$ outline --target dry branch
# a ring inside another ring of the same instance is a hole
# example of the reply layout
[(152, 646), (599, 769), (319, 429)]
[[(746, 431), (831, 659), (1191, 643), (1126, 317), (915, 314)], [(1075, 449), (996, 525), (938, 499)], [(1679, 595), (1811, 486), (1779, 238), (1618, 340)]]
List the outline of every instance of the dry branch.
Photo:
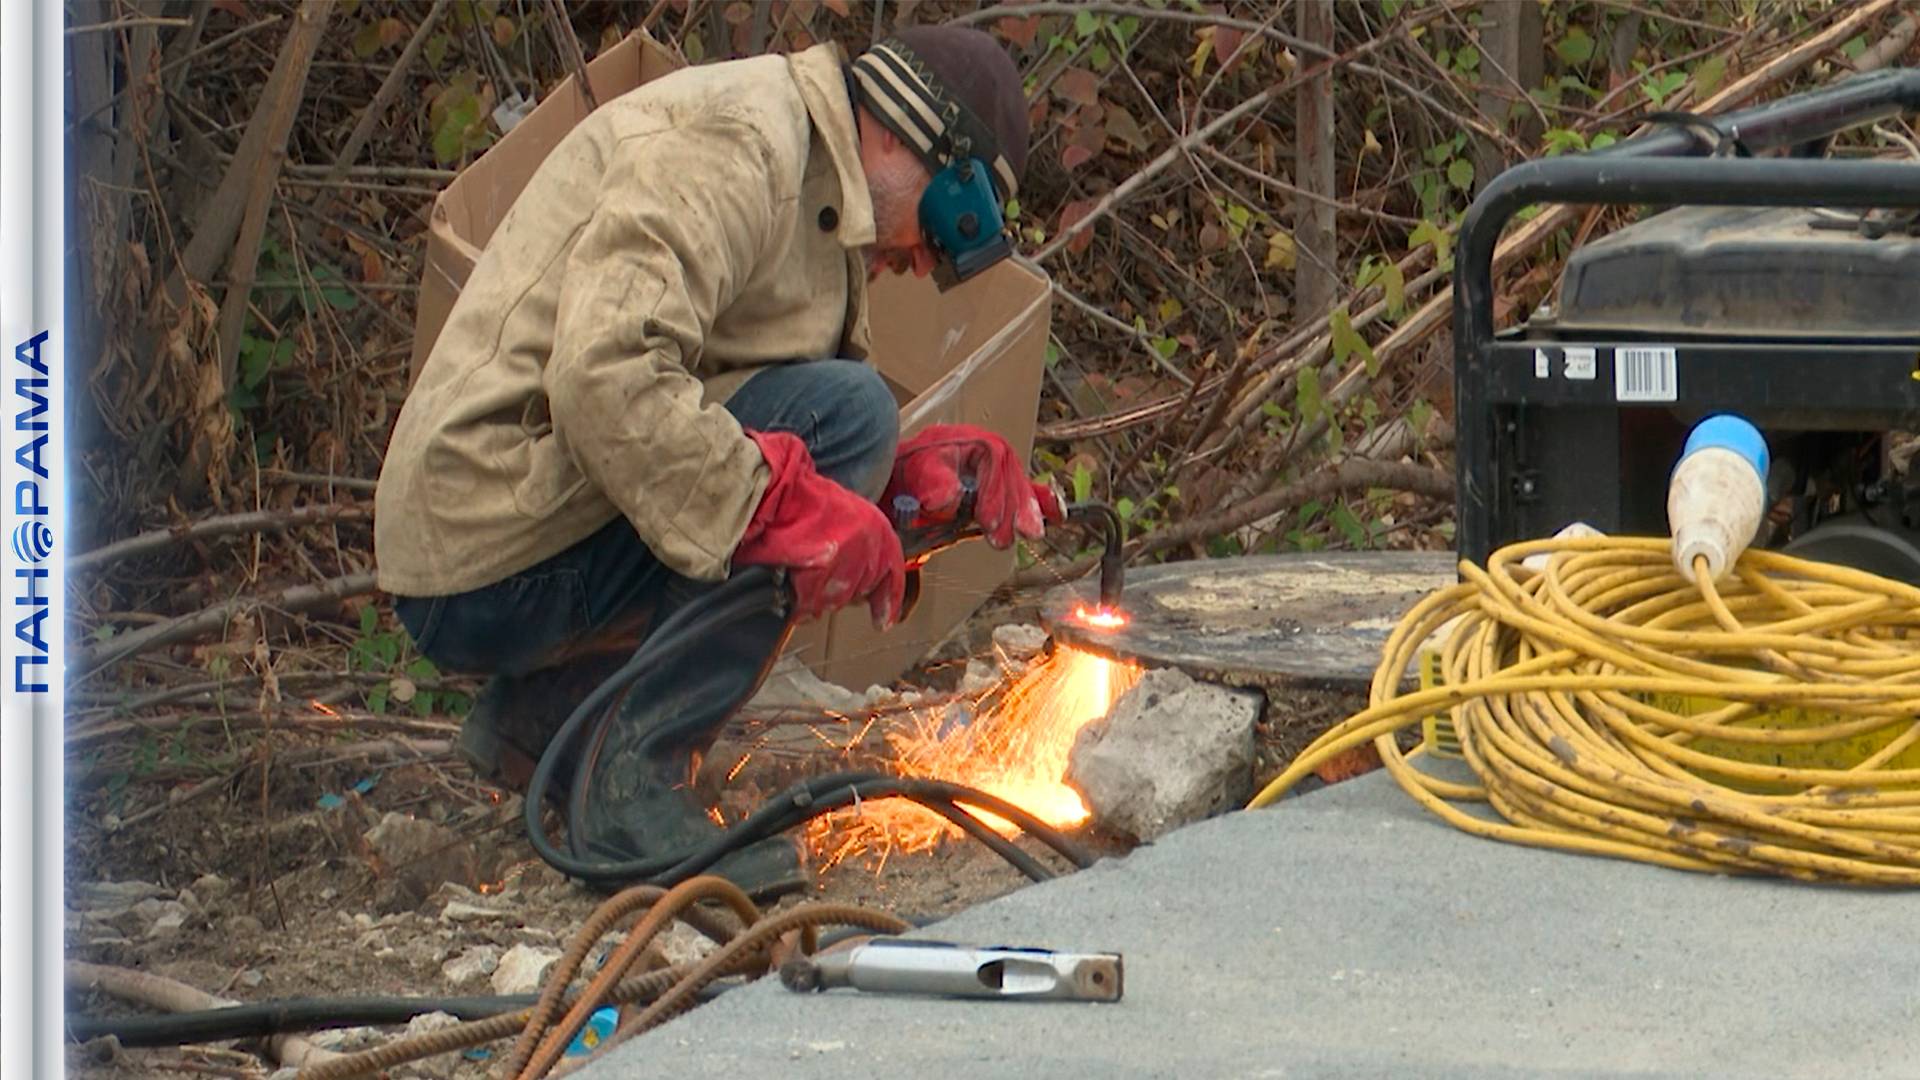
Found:
[(76, 650), (69, 659), (68, 674), (70, 681), (80, 679), (115, 662), (151, 649), (218, 632), (236, 615), (257, 607), (269, 607), (292, 613), (301, 613), (327, 607), (349, 597), (371, 593), (376, 589), (374, 573), (360, 573), (333, 579), (318, 585), (295, 586), (264, 597), (242, 597), (158, 625), (110, 639), (102, 644)]
[[(1239, 119), (1258, 112), (1273, 101), (1295, 91), (1335, 67), (1344, 66), (1398, 82), (1397, 78), (1356, 60), (1404, 37), (1407, 30), (1436, 19), (1449, 8), (1444, 4), (1419, 13), (1398, 25), (1395, 32), (1383, 34), (1339, 55), (1281, 33), (1264, 24), (1203, 15), (1186, 18), (1194, 13), (1106, 3), (1062, 4), (1043, 2), (1019, 6), (1020, 16), (1087, 10), (1233, 26), (1274, 37), (1326, 58), (1323, 63), (1308, 67), (1290, 78), (1242, 102), (1181, 139), (1103, 197), (1094, 208), (1039, 249), (1032, 257), (1035, 262), (1045, 262), (1079, 233), (1109, 214), (1115, 206), (1138, 191), (1144, 184)], [(984, 21), (983, 12), (977, 12), (952, 21), (958, 23)], [(1405, 90), (1426, 97), (1410, 86)], [(1004, 10), (988, 9), (1005, 16)]]
[(207, 199), (181, 259), (183, 266), (169, 279), (168, 294), (178, 304), (184, 296), (186, 283), (182, 275), (200, 281), (210, 278), (239, 235), (248, 192), (256, 187), (256, 178), (267, 162), (280, 158), (303, 92), (311, 61), (336, 4), (305, 0), (300, 7), (229, 168), (214, 194)]
[(314, 523), (371, 520), (370, 512), (359, 506), (315, 505), (284, 511), (261, 511), (212, 517), (187, 525), (149, 531), (72, 557), (68, 562), (69, 572), (86, 572), (111, 562), (159, 551), (186, 541), (253, 532), (277, 531)]
[(1169, 549), (1230, 531), (1310, 501), (1350, 491), (1380, 488), (1411, 492), (1436, 499), (1452, 499), (1455, 485), (1450, 472), (1419, 465), (1351, 458), (1328, 466), (1294, 483), (1268, 491), (1217, 513), (1194, 518), (1162, 528), (1142, 538), (1129, 552), (1131, 557)]
[(406, 81), (406, 74), (452, 0), (437, 0), (422, 19), (372, 99), (362, 111), (351, 133), (325, 174), (325, 181), (336, 182), (343, 179), (345, 172), (358, 158), (378, 121)]
[(147, 719), (129, 719), (105, 721), (70, 731), (65, 740), (67, 747), (72, 750), (137, 732), (153, 734), (192, 728), (201, 724), (218, 725), (222, 732), (270, 728), (277, 730), (295, 729), (325, 734), (371, 731), (387, 731), (435, 737), (449, 737), (458, 734), (459, 724), (450, 722), (390, 715), (341, 712), (335, 716), (289, 714), (283, 711), (270, 717), (257, 711), (226, 712), (199, 716), (186, 712)]

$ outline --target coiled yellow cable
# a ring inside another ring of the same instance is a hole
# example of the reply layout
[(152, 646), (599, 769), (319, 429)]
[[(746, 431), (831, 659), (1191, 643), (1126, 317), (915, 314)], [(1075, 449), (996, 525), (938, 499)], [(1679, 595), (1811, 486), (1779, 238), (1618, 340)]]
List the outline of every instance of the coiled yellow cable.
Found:
[[(1366, 709), (1323, 734), (1251, 801), (1249, 808), (1267, 806), (1329, 757), (1372, 741), (1393, 778), (1424, 807), (1466, 832), (1510, 842), (1629, 859), (1694, 871), (1770, 874), (1805, 880), (1887, 885), (1920, 885), (1920, 767), (1898, 767), (1920, 736), (1920, 589), (1847, 568), (1750, 549), (1717, 587), (1697, 559), (1691, 583), (1674, 572), (1669, 541), (1659, 538), (1585, 537), (1524, 542), (1498, 550), (1484, 569), (1462, 562), (1463, 583), (1431, 594), (1408, 612), (1388, 638)], [(1444, 708), (1478, 784), (1451, 783), (1415, 768), (1396, 746), (1394, 733)], [(1430, 637), (1438, 634), (1444, 685), (1402, 693), (1401, 679)], [(1852, 749), (1854, 760), (1842, 767), (1817, 760), (1838, 745)], [(1504, 822), (1465, 811), (1462, 802), (1488, 802)], [(1816, 716), (1786, 724), (1770, 711), (1793, 707)], [(1701, 697), (1725, 704), (1702, 711), (1667, 706)], [(1532, 556), (1546, 556), (1544, 570), (1522, 565)]]

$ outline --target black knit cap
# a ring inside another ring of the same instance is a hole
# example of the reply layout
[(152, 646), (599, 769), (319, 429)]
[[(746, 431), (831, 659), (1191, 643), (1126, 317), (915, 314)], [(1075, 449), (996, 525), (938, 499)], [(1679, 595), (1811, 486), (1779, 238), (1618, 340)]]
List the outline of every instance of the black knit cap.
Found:
[(862, 54), (853, 64), (854, 82), (863, 103), (875, 118), (909, 145), (936, 172), (958, 157), (979, 157), (990, 163), (1001, 198), (1013, 198), (1024, 174), (1029, 136), (1027, 108), (1020, 74), (1005, 49), (988, 33), (967, 27), (927, 26), (902, 29)]

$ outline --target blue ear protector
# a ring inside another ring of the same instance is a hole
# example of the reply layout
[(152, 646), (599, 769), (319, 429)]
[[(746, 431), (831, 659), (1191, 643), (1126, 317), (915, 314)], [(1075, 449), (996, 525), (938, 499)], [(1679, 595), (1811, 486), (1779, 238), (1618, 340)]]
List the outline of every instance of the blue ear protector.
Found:
[(934, 175), (919, 204), (918, 213), (922, 234), (940, 257), (933, 274), (936, 284), (943, 291), (970, 278), (1010, 255), (1013, 249), (1004, 232), (1005, 224), (987, 162), (970, 156), (957, 160)]

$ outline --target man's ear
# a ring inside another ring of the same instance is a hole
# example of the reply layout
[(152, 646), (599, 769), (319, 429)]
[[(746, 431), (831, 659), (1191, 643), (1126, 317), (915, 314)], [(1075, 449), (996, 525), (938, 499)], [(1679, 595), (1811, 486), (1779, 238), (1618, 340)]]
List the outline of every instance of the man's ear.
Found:
[(859, 134), (863, 142), (870, 144), (877, 151), (886, 155), (905, 145), (896, 133), (876, 119), (863, 105), (858, 111)]

